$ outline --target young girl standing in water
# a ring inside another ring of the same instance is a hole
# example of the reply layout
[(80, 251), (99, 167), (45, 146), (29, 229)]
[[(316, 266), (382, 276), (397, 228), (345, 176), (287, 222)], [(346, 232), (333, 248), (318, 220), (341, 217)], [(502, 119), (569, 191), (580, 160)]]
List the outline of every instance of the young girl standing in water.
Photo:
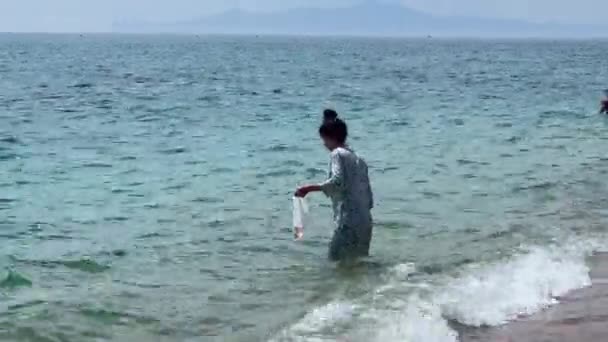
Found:
[(336, 261), (369, 255), (370, 244), (372, 237), (372, 219), (371, 210), (373, 206), (373, 196), (368, 175), (368, 166), (357, 154), (346, 145), (348, 132), (346, 124), (339, 117), (333, 120), (325, 120), (319, 129), (319, 133), (325, 146), (330, 152), (330, 167), (328, 180), (320, 184), (304, 186), (296, 190), (296, 196), (303, 197), (312, 192), (323, 192), (331, 199), (332, 203), (334, 220), (336, 227), (329, 249), (329, 259)]

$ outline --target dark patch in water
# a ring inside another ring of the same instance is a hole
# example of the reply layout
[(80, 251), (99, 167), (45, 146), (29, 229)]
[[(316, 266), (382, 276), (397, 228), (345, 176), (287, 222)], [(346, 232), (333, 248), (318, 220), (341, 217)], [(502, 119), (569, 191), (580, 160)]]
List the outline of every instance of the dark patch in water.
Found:
[(399, 167), (385, 167), (378, 170), (378, 172), (382, 173), (386, 173), (391, 171), (395, 171), (399, 170)]
[(70, 87), (73, 88), (80, 88), (78, 89), (90, 88), (94, 86), (92, 83), (89, 83), (83, 82), (81, 83), (77, 83)]
[[(79, 115), (75, 115), (68, 118), (68, 120), (83, 120), (88, 118), (88, 115), (86, 114), (83, 114)], [(67, 128), (69, 129), (71, 127), (65, 126), (63, 126), (63, 128)]]
[(7, 275), (0, 283), (0, 288), (7, 288), (11, 289), (21, 287), (32, 287), (32, 281), (26, 278), (15, 271), (9, 270)]
[(391, 121), (390, 124), (392, 126), (398, 127), (402, 127), (409, 126), (409, 122), (405, 120), (394, 120), (396, 121)]
[(522, 140), (524, 138), (520, 137), (514, 136), (508, 139), (506, 139), (506, 142), (512, 143), (516, 143)]
[(396, 230), (403, 229), (411, 228), (415, 227), (411, 224), (406, 222), (390, 221), (377, 221), (379, 222), (375, 222), (375, 226), (381, 227), (387, 229)]
[(13, 311), (16, 310), (20, 310), (29, 308), (37, 306), (46, 304), (48, 302), (41, 300), (33, 300), (28, 302), (11, 305), (8, 308)]
[(157, 96), (149, 95), (139, 95), (135, 97), (135, 99), (145, 101), (152, 101), (158, 99), (158, 97)]
[(168, 113), (181, 110), (187, 110), (191, 108), (188, 106), (172, 106), (174, 107), (156, 108), (148, 108), (148, 112), (154, 114), (159, 114)]
[(190, 185), (189, 183), (184, 183), (180, 184), (170, 185), (161, 189), (164, 191), (173, 190), (178, 190), (183, 189)]
[(140, 116), (136, 116), (135, 119), (140, 122), (153, 122), (162, 120), (163, 118), (159, 116), (147, 115), (138, 115)]
[(279, 152), (296, 151), (300, 151), (302, 150), (298, 147), (294, 146), (290, 146), (283, 144), (279, 144), (266, 148), (263, 149), (260, 151), (265, 152)]
[(431, 275), (433, 274), (437, 274), (443, 272), (445, 268), (445, 265), (439, 264), (430, 264), (432, 265), (427, 265), (419, 267), (419, 272)]
[[(214, 220), (207, 223), (210, 228), (215, 228), (220, 227), (225, 225), (225, 222), (221, 220)], [(224, 241), (223, 238), (220, 238), (219, 241)]]
[(16, 199), (4, 198), (0, 198), (0, 204), (8, 204), (13, 203), (18, 201)]
[(479, 99), (485, 100), (498, 99), (502, 100), (506, 99), (502, 97), (497, 95), (487, 94), (481, 94), (480, 96), (479, 94)]
[(50, 223), (42, 222), (34, 222), (28, 225), (28, 228), (29, 226), (31, 232), (42, 231), (43, 229), (41, 228), (48, 226), (52, 227), (56, 227), (56, 225)]
[(74, 240), (74, 238), (70, 236), (64, 235), (53, 234), (49, 235), (40, 235), (36, 236), (37, 239), (46, 241), (49, 240), (49, 241), (54, 240)]
[(224, 200), (220, 198), (206, 197), (199, 197), (191, 201), (193, 202), (202, 203), (223, 203), (224, 201)]
[(143, 317), (135, 316), (131, 314), (114, 311), (107, 310), (103, 309), (96, 309), (82, 308), (79, 310), (82, 315), (100, 323), (108, 325), (127, 325), (129, 321), (133, 321), (139, 324), (151, 324), (158, 321), (152, 318)]
[(134, 79), (135, 83), (141, 84), (153, 81), (153, 79), (151, 77), (137, 76)]
[(184, 153), (188, 151), (187, 148), (183, 147), (175, 147), (177, 148), (173, 148), (160, 151), (161, 153), (166, 154), (179, 154)]
[(5, 160), (11, 160), (18, 159), (19, 157), (19, 155), (12, 153), (0, 153), (0, 161)]
[(121, 249), (112, 251), (112, 255), (113, 255), (117, 257), (123, 257), (127, 255), (127, 252), (124, 250), (119, 250)]
[(282, 89), (278, 88), (276, 89), (274, 89), (273, 92), (275, 94), (280, 94), (284, 91)]
[(473, 197), (478, 197), (479, 199), (479, 197), (483, 198), (484, 197), (488, 197), (489, 195), (488, 193), (484, 192), (475, 192), (473, 195)]
[(457, 162), (458, 164), (463, 166), (468, 165), (483, 165), (484, 163), (471, 160), (465, 159), (458, 159)]
[(149, 233), (138, 236), (137, 239), (145, 239), (156, 238), (166, 237), (170, 236), (166, 234), (162, 234), (157, 232), (152, 232), (154, 233)]
[(210, 102), (219, 101), (220, 99), (220, 97), (216, 95), (205, 95), (197, 98), (197, 101), (206, 102)]
[(67, 98), (68, 96), (64, 94), (58, 93), (54, 94), (41, 95), (40, 99), (45, 100), (57, 100)]
[(577, 113), (572, 111), (564, 110), (548, 110), (550, 111), (545, 111), (541, 112), (539, 116), (542, 118), (549, 118), (562, 117), (573, 116), (577, 116)]
[(111, 268), (105, 265), (102, 265), (90, 259), (83, 258), (78, 260), (57, 261), (41, 260), (15, 260), (15, 261), (28, 264), (46, 268), (67, 267), (67, 268), (89, 273), (101, 273)]
[(114, 189), (112, 189), (111, 192), (116, 194), (125, 193), (130, 193), (134, 191), (129, 189), (116, 188)]
[[(63, 108), (59, 108), (55, 111), (66, 113), (74, 113), (79, 112), (79, 111), (75, 109)], [(81, 116), (80, 116), (69, 118), (71, 119), (84, 118), (88, 117), (83, 115)]]
[(481, 230), (477, 228), (467, 228), (463, 230), (464, 233), (471, 234), (476, 234), (481, 232)]
[(22, 142), (15, 136), (8, 136), (4, 137), (0, 137), (0, 142), (8, 143), (13, 144), (19, 144)]
[(305, 164), (299, 161), (295, 160), (289, 160), (282, 163), (286, 166), (301, 167), (303, 167)]
[(277, 177), (292, 176), (296, 174), (296, 172), (292, 170), (276, 170), (278, 171), (273, 171), (266, 173), (262, 174), (258, 174), (257, 173), (256, 178), (261, 179), (259, 178)]
[[(0, 234), (0, 238), (2, 239), (11, 240), (18, 239), (25, 234)], [(0, 207), (0, 210), (4, 210), (4, 209)]]
[(457, 268), (476, 262), (472, 259), (467, 259), (459, 260), (453, 262), (449, 262), (445, 264), (438, 263), (421, 266), (419, 270), (422, 273), (430, 274), (430, 275), (442, 273), (447, 270)]
[(306, 169), (307, 177), (311, 178), (316, 176), (325, 175), (326, 175), (327, 171), (325, 170), (320, 169), (316, 168), (308, 168)]
[(196, 165), (205, 164), (208, 162), (204, 161), (199, 161), (193, 160), (191, 161), (185, 161), (184, 164), (187, 165)]
[(17, 224), (17, 222), (13, 220), (7, 219), (2, 219), (4, 220), (0, 220), (0, 227), (4, 226), (8, 226), (10, 227), (16, 224)]
[(68, 268), (77, 270), (89, 273), (101, 273), (110, 269), (110, 266), (102, 265), (90, 259), (81, 259), (74, 261), (62, 261), (58, 263)]
[(220, 168), (215, 168), (211, 170), (211, 173), (231, 173), (237, 171), (235, 170), (230, 168), (222, 167), (218, 167)]
[(121, 175), (133, 174), (138, 172), (139, 170), (136, 168), (130, 168), (132, 169), (125, 170), (120, 172)]
[(544, 183), (532, 184), (533, 185), (520, 186), (513, 189), (513, 192), (518, 192), (532, 190), (547, 190), (557, 186), (557, 183), (553, 182), (542, 182)]
[(106, 217), (105, 216), (104, 221), (109, 222), (122, 222), (130, 220), (128, 219), (130, 218), (119, 216), (115, 216), (117, 217)]
[(273, 121), (273, 116), (269, 114), (256, 114), (255, 117), (255, 121), (260, 122), (269, 122)]
[(109, 110), (113, 108), (112, 103), (114, 103), (110, 100), (108, 99), (104, 99), (102, 100), (97, 102), (95, 106), (99, 109)]
[(81, 166), (84, 168), (111, 168), (114, 167), (110, 164), (105, 163), (101, 162), (89, 162), (91, 163), (86, 163)]

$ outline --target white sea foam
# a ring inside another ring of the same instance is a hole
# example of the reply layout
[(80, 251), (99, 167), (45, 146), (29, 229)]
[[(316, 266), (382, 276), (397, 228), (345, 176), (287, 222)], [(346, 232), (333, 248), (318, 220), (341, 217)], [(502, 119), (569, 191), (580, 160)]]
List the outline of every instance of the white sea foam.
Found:
[[(522, 315), (532, 314), (557, 302), (556, 298), (572, 290), (590, 285), (589, 269), (584, 259), (591, 251), (599, 249), (603, 244), (596, 241), (580, 241), (566, 244), (562, 247), (537, 247), (503, 261), (492, 264), (479, 265), (463, 270), (460, 275), (430, 284), (415, 284), (408, 281), (407, 275), (414, 271), (413, 265), (399, 265), (388, 271), (386, 283), (365, 298), (353, 299), (352, 303), (332, 303), (312, 311), (301, 320), (282, 333), (282, 337), (289, 336), (289, 341), (325, 341), (336, 340), (335, 336), (325, 338), (323, 331), (348, 322), (352, 329), (343, 340), (351, 342), (363, 341), (402, 342), (458, 342), (457, 333), (450, 327), (449, 320), (472, 326), (494, 326), (503, 324)], [(393, 297), (400, 292), (402, 297)]]
[(414, 295), (403, 303), (403, 310), (388, 312), (390, 311), (380, 311), (376, 313), (379, 323), (371, 341), (396, 342), (457, 342), (457, 333), (449, 327), (448, 322), (441, 316), (440, 306), (424, 301)]
[(504, 263), (469, 270), (469, 274), (461, 278), (452, 280), (438, 298), (442, 308), (443, 315), (467, 325), (476, 326), (488, 325), (493, 326), (502, 324), (521, 315), (529, 315), (556, 302), (555, 297), (563, 295), (571, 290), (590, 285), (589, 270), (585, 263), (585, 257), (583, 253), (576, 255), (564, 249), (551, 250), (538, 248), (527, 254), (518, 256)]
[(358, 305), (346, 302), (331, 302), (331, 303), (315, 309), (310, 312), (292, 326), (278, 334), (272, 341), (326, 341), (334, 341), (334, 339), (329, 337), (324, 337), (323, 330), (330, 329), (339, 323), (349, 321), (352, 317), (354, 312), (358, 309)]

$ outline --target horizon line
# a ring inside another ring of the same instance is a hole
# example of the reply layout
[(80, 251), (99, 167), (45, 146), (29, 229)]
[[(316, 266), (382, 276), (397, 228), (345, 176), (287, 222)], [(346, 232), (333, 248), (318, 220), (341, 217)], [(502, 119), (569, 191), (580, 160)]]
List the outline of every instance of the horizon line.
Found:
[(335, 33), (322, 34), (312, 33), (265, 33), (245, 32), (241, 33), (219, 32), (165, 32), (161, 31), (155, 32), (104, 31), (0, 31), (0, 35), (16, 35), (79, 36), (83, 37), (87, 35), (94, 36), (167, 36), (194, 37), (200, 38), (207, 37), (230, 37), (253, 38), (265, 38), (282, 37), (287, 38), (291, 37), (302, 38), (345, 38), (378, 39), (399, 39), (432, 40), (537, 40), (544, 41), (557, 40), (580, 41), (608, 40), (608, 34), (602, 34), (586, 36), (560, 36), (538, 35), (490, 35), (478, 36), (462, 34), (463, 35), (423, 34), (413, 34), (409, 35), (405, 34), (400, 35), (396, 34), (357, 34)]

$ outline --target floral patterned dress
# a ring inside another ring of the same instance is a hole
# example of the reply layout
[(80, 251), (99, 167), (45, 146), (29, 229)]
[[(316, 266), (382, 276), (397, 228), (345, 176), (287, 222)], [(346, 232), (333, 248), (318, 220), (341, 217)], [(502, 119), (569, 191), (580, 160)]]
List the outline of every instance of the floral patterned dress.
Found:
[(372, 238), (372, 219), (371, 210), (374, 205), (372, 192), (368, 174), (368, 167), (365, 161), (358, 156), (355, 152), (348, 148), (340, 147), (331, 152), (329, 176), (327, 180), (321, 184), (321, 189), (332, 201), (334, 220), (336, 227), (330, 246), (329, 257), (333, 260), (341, 260), (345, 258), (365, 256), (369, 254), (370, 243)]

